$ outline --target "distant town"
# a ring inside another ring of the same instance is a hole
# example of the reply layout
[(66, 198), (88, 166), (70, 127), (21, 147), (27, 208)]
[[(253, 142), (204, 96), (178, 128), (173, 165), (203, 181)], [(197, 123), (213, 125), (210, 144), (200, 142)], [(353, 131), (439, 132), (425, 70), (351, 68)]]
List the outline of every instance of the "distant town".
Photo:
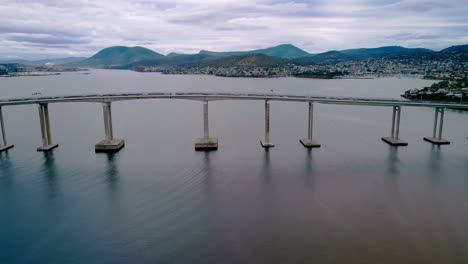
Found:
[(462, 63), (448, 59), (438, 61), (412, 60), (388, 59), (376, 59), (372, 58), (364, 60), (343, 62), (332, 64), (326, 64), (300, 65), (290, 64), (274, 66), (223, 66), (219, 67), (209, 66), (180, 67), (172, 66), (150, 66), (139, 69), (141, 71), (149, 72), (153, 71), (168, 74), (206, 74), (227, 77), (286, 77), (290, 76), (312, 78), (321, 78), (325, 79), (338, 78), (365, 78), (388, 77), (414, 77), (438, 80), (454, 80), (460, 78), (464, 78), (468, 71), (468, 62)]
[(62, 72), (78, 71), (82, 71), (87, 70), (75, 67), (68, 67), (57, 65), (27, 65), (15, 63), (0, 63), (0, 77), (9, 77), (32, 76), (43, 76), (58, 75)]
[(425, 87), (421, 89), (411, 89), (407, 91), (401, 96), (408, 99), (419, 100), (433, 100), (454, 101), (458, 101), (462, 102), (468, 100), (468, 78), (466, 75), (463, 79), (459, 79), (451, 81), (446, 80), (435, 83), (428, 87)]

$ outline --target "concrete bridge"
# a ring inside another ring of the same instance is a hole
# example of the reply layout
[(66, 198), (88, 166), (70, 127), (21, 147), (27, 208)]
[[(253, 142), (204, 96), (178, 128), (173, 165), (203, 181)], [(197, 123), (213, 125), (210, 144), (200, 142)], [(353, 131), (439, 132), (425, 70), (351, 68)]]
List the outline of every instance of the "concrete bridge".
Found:
[(394, 146), (405, 146), (409, 144), (400, 139), (400, 123), (402, 107), (430, 107), (435, 109), (434, 126), (432, 136), (423, 138), (428, 142), (439, 145), (451, 143), (442, 138), (444, 115), (445, 108), (468, 109), (468, 104), (462, 103), (421, 101), (397, 100), (369, 98), (335, 97), (306, 96), (296, 95), (272, 94), (232, 93), (134, 93), (100, 94), (43, 97), (0, 99), (0, 122), (2, 138), (0, 145), (0, 152), (5, 151), (14, 147), (7, 143), (2, 108), (15, 105), (37, 104), (38, 108), (42, 139), (42, 145), (36, 149), (40, 151), (50, 151), (59, 146), (52, 141), (48, 108), (49, 104), (71, 102), (90, 102), (101, 103), (103, 107), (105, 138), (95, 145), (95, 151), (100, 152), (114, 152), (123, 148), (125, 143), (123, 139), (115, 139), (113, 135), (111, 102), (126, 100), (157, 99), (176, 99), (195, 100), (203, 102), (203, 111), (204, 133), (203, 138), (197, 140), (195, 144), (195, 150), (214, 150), (218, 148), (218, 138), (210, 137), (209, 130), (208, 102), (218, 100), (259, 100), (265, 103), (265, 132), (264, 137), (260, 142), (262, 147), (267, 149), (274, 146), (270, 140), (270, 101), (280, 101), (303, 102), (308, 104), (308, 130), (307, 137), (299, 140), (305, 148), (321, 147), (313, 138), (313, 103), (344, 105), (379, 106), (392, 107), (392, 125), (390, 136), (381, 138), (385, 142)]

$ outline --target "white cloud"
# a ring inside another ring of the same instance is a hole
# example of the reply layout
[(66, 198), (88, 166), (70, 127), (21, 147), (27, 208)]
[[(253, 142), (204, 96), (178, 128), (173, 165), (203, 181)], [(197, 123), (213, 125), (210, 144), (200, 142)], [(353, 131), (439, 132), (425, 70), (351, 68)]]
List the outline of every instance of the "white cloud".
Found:
[(453, 44), (465, 44), (468, 34), (468, 5), (462, 0), (434, 0), (430, 1), (414, 0), (363, 0), (297, 1), (265, 0), (261, 1), (239, 0), (141, 0), (134, 1), (116, 0), (89, 1), (85, 0), (44, 0), (40, 1), (28, 0), (7, 1), (0, 0), (0, 57), (13, 56), (30, 56), (34, 53), (41, 57), (65, 55), (88, 56), (105, 47), (115, 45), (141, 45), (162, 53), (177, 52), (196, 52), (201, 49), (216, 50), (242, 50), (266, 47), (283, 43), (292, 43), (310, 52), (319, 52), (334, 49), (388, 45), (419, 46), (436, 49), (440, 49)]

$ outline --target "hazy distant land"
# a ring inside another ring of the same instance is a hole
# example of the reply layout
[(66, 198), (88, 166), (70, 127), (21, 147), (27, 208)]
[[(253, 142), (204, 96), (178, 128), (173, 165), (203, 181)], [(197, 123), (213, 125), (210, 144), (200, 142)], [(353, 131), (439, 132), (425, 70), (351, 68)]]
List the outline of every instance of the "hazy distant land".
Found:
[(0, 75), (11, 75), (11, 68), (19, 68), (25, 71), (72, 71), (83, 68), (125, 69), (144, 72), (160, 72), (166, 74), (204, 74), (228, 77), (285, 77), (289, 76), (309, 78), (361, 78), (381, 76), (413, 76), (432, 79), (451, 79), (464, 78), (468, 71), (468, 45), (453, 46), (438, 52), (429, 49), (392, 46), (373, 48), (362, 48), (311, 54), (290, 44), (284, 44), (270, 48), (248, 51), (216, 52), (203, 50), (196, 54), (184, 54), (172, 53), (164, 55), (142, 47), (132, 47), (116, 46), (103, 49), (89, 58), (69, 58), (31, 62), (25, 61), (19, 61), (15, 64), (0, 63)]

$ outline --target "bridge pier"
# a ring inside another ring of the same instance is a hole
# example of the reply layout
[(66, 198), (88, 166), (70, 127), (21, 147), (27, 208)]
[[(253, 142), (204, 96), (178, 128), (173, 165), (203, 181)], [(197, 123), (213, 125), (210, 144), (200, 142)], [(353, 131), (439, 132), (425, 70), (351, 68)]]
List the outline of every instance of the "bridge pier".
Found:
[[(438, 145), (445, 145), (450, 144), (450, 141), (443, 139), (442, 140), (442, 135), (444, 116), (445, 108), (441, 107), (436, 107), (435, 110), (435, 114), (433, 132), (433, 136), (431, 137), (424, 137), (424, 140), (433, 144)], [(439, 116), (439, 112), (440, 114), (440, 121), (438, 131), (438, 136), (436, 135)]]
[(38, 111), (39, 109), (39, 118), (41, 130), (42, 142), (42, 146), (38, 147), (36, 151), (40, 151), (45, 152), (50, 151), (58, 147), (58, 144), (53, 144), (51, 134), (50, 124), (49, 117), (48, 105), (49, 104), (45, 103), (43, 104), (39, 104)]
[(124, 140), (120, 139), (114, 139), (113, 134), (112, 119), (111, 102), (104, 102), (103, 105), (104, 128), (105, 132), (105, 139), (95, 144), (95, 151), (98, 152), (116, 152), (123, 148), (125, 144)]
[(263, 148), (267, 149), (275, 146), (274, 145), (274, 144), (270, 142), (270, 104), (269, 100), (265, 100), (265, 133), (264, 140), (261, 140), (260, 143)]
[(306, 138), (300, 139), (300, 144), (301, 142), (303, 146), (307, 148), (317, 148), (322, 146), (314, 141), (313, 140), (313, 103), (311, 102), (309, 102), (308, 119), (308, 138)]
[(7, 143), (5, 130), (4, 123), (3, 115), (2, 111), (2, 107), (0, 105), (0, 128), (2, 136), (2, 142), (0, 142), (0, 152), (1, 152), (5, 151), (14, 147), (14, 145), (8, 145)]
[(218, 139), (216, 138), (210, 138), (209, 133), (209, 126), (208, 105), (208, 101), (204, 101), (203, 104), (203, 110), (204, 130), (204, 137), (199, 139), (195, 142), (195, 150), (209, 151), (210, 150), (217, 150), (218, 148)]
[(401, 106), (393, 106), (392, 124), (391, 133), (391, 137), (383, 137), (382, 140), (387, 143), (393, 146), (406, 146), (409, 144), (408, 143), (404, 141), (399, 139), (400, 122), (401, 110)]

